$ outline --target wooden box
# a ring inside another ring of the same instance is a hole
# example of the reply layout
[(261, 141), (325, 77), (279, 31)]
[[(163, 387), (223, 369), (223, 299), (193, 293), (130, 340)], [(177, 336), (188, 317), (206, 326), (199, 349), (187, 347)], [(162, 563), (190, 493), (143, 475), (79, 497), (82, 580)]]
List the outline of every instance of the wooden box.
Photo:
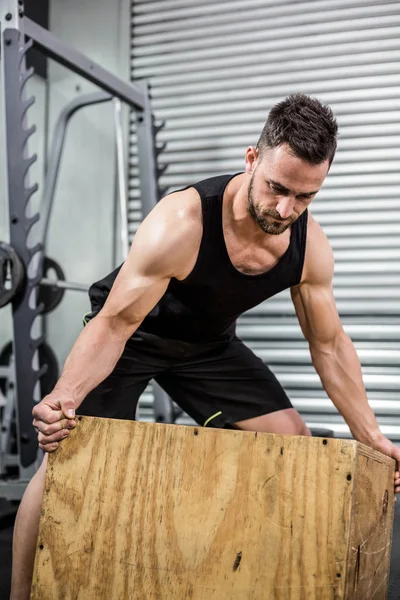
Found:
[(354, 441), (278, 435), (83, 417), (70, 436), (49, 459), (31, 595), (32, 600), (246, 600), (381, 600), (386, 599), (394, 503), (393, 483), (394, 461)]

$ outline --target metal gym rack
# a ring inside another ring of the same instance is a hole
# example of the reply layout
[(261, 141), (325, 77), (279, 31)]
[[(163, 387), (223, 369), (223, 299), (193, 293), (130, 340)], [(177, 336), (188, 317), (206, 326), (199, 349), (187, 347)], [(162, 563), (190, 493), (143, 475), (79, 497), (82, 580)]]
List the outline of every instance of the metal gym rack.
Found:
[[(20, 499), (40, 460), (37, 444), (37, 435), (32, 425), (32, 408), (40, 399), (40, 380), (46, 372), (46, 367), (38, 368), (37, 350), (44, 341), (43, 336), (33, 338), (33, 324), (43, 311), (37, 300), (39, 285), (46, 285), (43, 276), (44, 247), (65, 130), (69, 118), (81, 107), (115, 98), (129, 105), (137, 113), (137, 139), (142, 205), (144, 216), (154, 207), (158, 199), (154, 120), (151, 111), (147, 81), (126, 83), (73, 48), (69, 47), (48, 31), (24, 16), (23, 2), (15, 0), (3, 0), (0, 8), (2, 93), (3, 97), (5, 198), (9, 208), (9, 244), (23, 266), (25, 277), (22, 288), (12, 303), (13, 337), (13, 361), (8, 367), (0, 367), (0, 378), (7, 380), (6, 399), (3, 409), (0, 455), (0, 496), (9, 499)], [(34, 45), (47, 56), (98, 86), (102, 91), (83, 98), (67, 106), (61, 115), (53, 139), (53, 148), (58, 148), (55, 160), (48, 167), (40, 211), (31, 217), (26, 216), (26, 210), (32, 196), (38, 189), (37, 184), (27, 187), (28, 171), (38, 156), (27, 156), (27, 141), (35, 131), (35, 126), (26, 128), (26, 114), (35, 101), (35, 97), (26, 98), (26, 84), (35, 71), (26, 68), (25, 54)], [(17, 452), (10, 455), (10, 425), (15, 411)], [(167, 413), (171, 405), (169, 398), (157, 391), (157, 404), (163, 407), (162, 412)], [(33, 247), (28, 247), (27, 241), (30, 231), (37, 222), (38, 243)], [(18, 466), (18, 477), (4, 478), (6, 466)], [(121, 144), (121, 135), (116, 143)]]

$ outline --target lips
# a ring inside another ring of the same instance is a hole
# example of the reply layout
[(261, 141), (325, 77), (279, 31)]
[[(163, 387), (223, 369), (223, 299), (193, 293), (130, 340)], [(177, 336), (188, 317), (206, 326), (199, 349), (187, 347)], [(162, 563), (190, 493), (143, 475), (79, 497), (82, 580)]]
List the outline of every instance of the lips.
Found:
[(286, 222), (287, 219), (283, 219), (279, 217), (277, 217), (269, 213), (265, 213), (264, 217), (265, 216), (268, 216), (272, 218), (276, 221), (281, 222), (281, 223)]

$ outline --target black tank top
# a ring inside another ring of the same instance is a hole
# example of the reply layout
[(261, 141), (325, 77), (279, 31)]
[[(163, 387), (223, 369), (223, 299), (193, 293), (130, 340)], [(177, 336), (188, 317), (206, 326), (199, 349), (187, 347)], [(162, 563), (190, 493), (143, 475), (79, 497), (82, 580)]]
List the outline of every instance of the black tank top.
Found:
[[(141, 330), (167, 338), (195, 342), (229, 339), (235, 334), (235, 323), (239, 315), (285, 289), (289, 288), (300, 283), (304, 260), (308, 217), (307, 210), (296, 220), (291, 229), (290, 243), (286, 251), (275, 266), (266, 272), (258, 275), (246, 275), (236, 269), (230, 261), (224, 239), (222, 221), (222, 201), (225, 188), (234, 175), (224, 175), (207, 179), (189, 187), (194, 187), (200, 195), (202, 205), (203, 225), (203, 233), (197, 261), (191, 273), (183, 280), (171, 279), (167, 290), (153, 310), (149, 313), (140, 326)], [(120, 267), (104, 279), (92, 285), (89, 291), (93, 311), (97, 312), (103, 305)]]

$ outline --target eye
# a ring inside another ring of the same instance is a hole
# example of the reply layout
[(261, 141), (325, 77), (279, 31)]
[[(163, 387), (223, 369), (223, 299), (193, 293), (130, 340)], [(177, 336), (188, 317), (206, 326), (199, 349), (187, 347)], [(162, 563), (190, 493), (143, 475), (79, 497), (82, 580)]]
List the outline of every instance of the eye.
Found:
[(283, 191), (275, 186), (271, 183), (269, 183), (269, 186), (272, 192), (276, 194), (282, 194), (283, 192)]

